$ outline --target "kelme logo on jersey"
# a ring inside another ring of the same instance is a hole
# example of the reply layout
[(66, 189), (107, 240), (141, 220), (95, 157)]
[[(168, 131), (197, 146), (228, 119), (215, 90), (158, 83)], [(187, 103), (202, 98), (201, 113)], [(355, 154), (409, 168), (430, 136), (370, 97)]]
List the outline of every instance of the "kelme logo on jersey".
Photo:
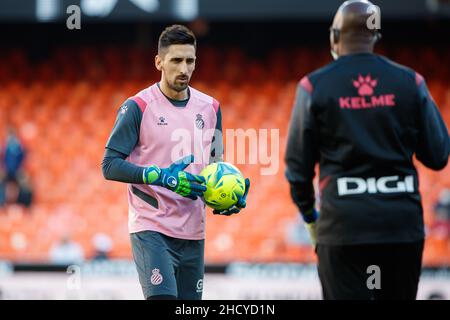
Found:
[(201, 130), (202, 129), (204, 128), (205, 124), (201, 114), (197, 114), (196, 117), (195, 123), (197, 128)]
[(372, 80), (370, 75), (365, 76), (367, 77), (361, 77), (363, 76), (359, 75), (358, 80), (354, 80), (353, 83), (354, 87), (358, 89), (358, 94), (361, 96), (369, 96), (373, 95), (374, 91), (374, 89), (378, 83), (377, 79)]
[(150, 278), (152, 284), (156, 286), (157, 285), (161, 284), (163, 281), (163, 277), (160, 273), (160, 270), (156, 268), (152, 270), (151, 280)]
[(359, 75), (357, 79), (352, 81), (353, 86), (356, 88), (359, 96), (347, 97), (339, 97), (339, 104), (341, 109), (363, 109), (381, 107), (391, 107), (395, 106), (395, 94), (390, 94), (374, 95), (376, 87), (378, 84), (378, 79), (372, 79), (371, 75), (369, 74), (365, 76)]
[(159, 117), (158, 121), (159, 119), (158, 125), (161, 126), (166, 126), (169, 124), (165, 121), (167, 120), (163, 117)]
[(407, 193), (405, 192), (414, 193), (414, 176), (407, 176), (402, 180), (400, 180), (399, 176), (386, 176), (378, 178), (372, 177), (368, 178), (350, 177), (342, 177), (337, 179), (338, 196), (342, 196), (353, 195), (366, 193), (371, 194), (384, 193), (382, 194), (395, 193)]

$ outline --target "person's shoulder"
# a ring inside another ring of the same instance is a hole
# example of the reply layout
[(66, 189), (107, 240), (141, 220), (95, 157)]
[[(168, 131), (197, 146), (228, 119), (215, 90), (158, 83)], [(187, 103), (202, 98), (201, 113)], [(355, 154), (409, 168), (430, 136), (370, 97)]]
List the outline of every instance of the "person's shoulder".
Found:
[(135, 117), (140, 117), (144, 112), (147, 104), (142, 100), (135, 96), (127, 98), (119, 107), (118, 106), (117, 113), (118, 119), (132, 119)]
[(211, 104), (215, 112), (217, 113), (220, 105), (219, 101), (213, 97), (198, 90), (192, 87), (189, 87), (191, 93), (191, 97), (194, 97), (204, 103)]
[(149, 103), (143, 99), (139, 96), (136, 95), (136, 96), (129, 97), (124, 103), (125, 106), (133, 108), (136, 110), (140, 110), (143, 114)]
[(389, 68), (403, 75), (416, 83), (416, 85), (420, 85), (423, 81), (424, 80), (422, 75), (410, 67), (401, 64), (392, 60), (385, 56), (381, 55), (376, 55), (377, 59), (383, 64)]
[(190, 86), (189, 87), (189, 91), (190, 89), (191, 96), (193, 96), (202, 101), (211, 103), (214, 99), (215, 100), (213, 97), (194, 88)]
[(329, 74), (331, 72), (338, 67), (338, 65), (335, 60), (313, 71), (306, 76), (313, 81), (319, 79), (325, 75)]
[[(143, 114), (144, 113), (148, 105), (149, 105), (158, 98), (155, 96), (154, 91), (156, 84), (154, 84), (140, 91), (136, 94), (127, 98), (125, 102), (122, 104), (121, 108), (126, 108), (124, 109), (132, 108), (136, 110), (140, 110)], [(122, 110), (125, 111), (127, 110)]]
[(300, 84), (305, 83), (306, 79), (313, 85), (317, 83), (321, 78), (325, 77), (331, 73), (337, 68), (340, 66), (335, 62), (337, 61), (332, 61), (327, 64), (307, 74), (300, 80)]
[(312, 94), (312, 93), (314, 89), (317, 85), (321, 78), (325, 76), (330, 73), (334, 69), (337, 67), (336, 63), (334, 61), (329, 63), (324, 66), (317, 69), (307, 74), (301, 78), (298, 84), (301, 87), (309, 93)]

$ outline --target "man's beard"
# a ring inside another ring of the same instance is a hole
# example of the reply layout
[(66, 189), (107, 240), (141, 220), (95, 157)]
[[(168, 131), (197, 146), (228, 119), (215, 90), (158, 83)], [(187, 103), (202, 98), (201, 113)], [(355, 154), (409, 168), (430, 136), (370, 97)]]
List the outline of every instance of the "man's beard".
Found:
[(181, 92), (185, 90), (189, 85), (189, 80), (184, 83), (179, 84), (179, 83), (176, 82), (177, 78), (174, 83), (168, 83), (169, 87), (173, 90), (177, 92)]

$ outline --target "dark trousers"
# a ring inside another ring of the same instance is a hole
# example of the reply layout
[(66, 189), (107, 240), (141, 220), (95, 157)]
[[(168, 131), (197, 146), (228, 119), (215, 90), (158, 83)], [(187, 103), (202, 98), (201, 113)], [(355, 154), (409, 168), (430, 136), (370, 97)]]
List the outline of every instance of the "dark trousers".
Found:
[(318, 244), (316, 250), (318, 257), (318, 270), (323, 292), (323, 299), (328, 300), (355, 299), (372, 300), (395, 299), (412, 300), (416, 299), (418, 284), (421, 270), (423, 246), (423, 241), (411, 243), (379, 244), (336, 246)]
[(143, 231), (130, 234), (133, 255), (145, 299), (156, 297), (168, 299), (171, 297), (183, 300), (202, 300), (204, 269), (204, 240), (188, 240), (173, 238), (158, 232), (152, 231)]

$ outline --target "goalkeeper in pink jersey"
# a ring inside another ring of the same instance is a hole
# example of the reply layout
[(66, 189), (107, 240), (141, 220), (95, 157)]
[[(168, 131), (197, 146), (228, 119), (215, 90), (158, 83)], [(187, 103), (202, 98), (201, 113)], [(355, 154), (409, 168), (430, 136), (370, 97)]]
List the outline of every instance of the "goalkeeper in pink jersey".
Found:
[[(105, 179), (128, 183), (129, 226), (133, 255), (145, 299), (202, 299), (204, 268), (205, 206), (201, 198), (206, 189), (204, 178), (198, 175), (210, 162), (222, 161), (223, 153), (221, 110), (217, 100), (189, 86), (196, 61), (196, 39), (192, 31), (182, 25), (174, 25), (164, 30), (159, 39), (158, 54), (155, 58), (155, 66), (162, 73), (161, 81), (141, 91), (124, 102), (119, 110), (115, 124), (107, 143), (102, 168)], [(232, 209), (213, 213), (227, 215), (237, 213), (245, 207), (249, 184), (247, 179), (246, 193)], [(175, 150), (192, 150), (174, 160)], [(180, 140), (180, 133), (191, 138)], [(194, 139), (200, 132), (203, 139)], [(193, 150), (201, 150), (200, 155)]]

